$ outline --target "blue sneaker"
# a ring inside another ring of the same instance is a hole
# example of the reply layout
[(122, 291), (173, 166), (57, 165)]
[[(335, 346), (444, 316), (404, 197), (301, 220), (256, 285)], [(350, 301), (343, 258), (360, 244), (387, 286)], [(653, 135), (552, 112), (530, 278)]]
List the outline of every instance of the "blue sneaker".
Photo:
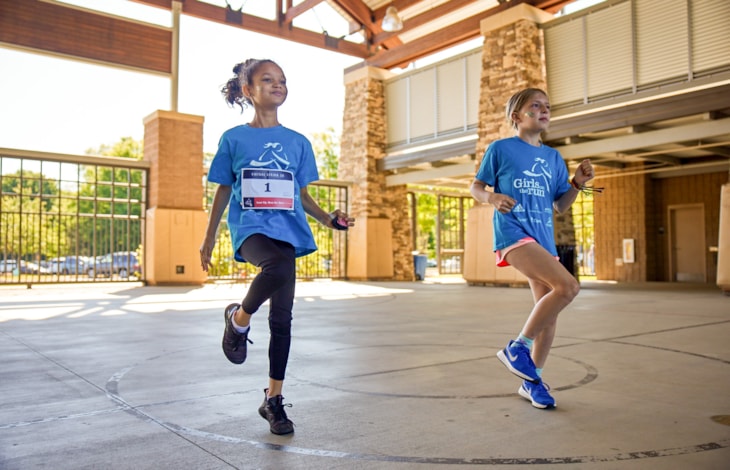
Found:
[(540, 383), (540, 378), (536, 371), (536, 366), (531, 358), (529, 349), (522, 343), (511, 340), (507, 347), (497, 353), (497, 357), (512, 373), (525, 380), (535, 383)]
[(549, 393), (550, 387), (542, 381), (536, 384), (526, 381), (525, 380), (518, 391), (519, 395), (526, 399), (531, 401), (533, 407), (544, 409), (557, 407), (554, 398)]

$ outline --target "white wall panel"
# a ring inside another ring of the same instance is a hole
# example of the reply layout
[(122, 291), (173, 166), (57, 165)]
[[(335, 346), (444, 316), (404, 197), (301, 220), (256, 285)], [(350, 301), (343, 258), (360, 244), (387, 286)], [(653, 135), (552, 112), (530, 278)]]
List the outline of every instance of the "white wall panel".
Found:
[(404, 143), (408, 138), (408, 107), (407, 103), (408, 97), (408, 88), (406, 79), (387, 82), (385, 88), (386, 100), (385, 98), (387, 130), (388, 141), (394, 143)]
[(467, 72), (467, 107), (466, 111), (467, 117), (467, 127), (475, 129), (478, 125), (478, 117), (480, 98), (481, 83), (482, 63), (482, 53), (479, 51), (465, 57)]
[(463, 129), (465, 125), (466, 86), (465, 65), (462, 60), (457, 60), (442, 64), (437, 67), (437, 76), (438, 90), (437, 94), (438, 102), (438, 125), (437, 129), (438, 133), (449, 132), (458, 129)]
[(633, 63), (631, 16), (631, 5), (629, 1), (612, 8), (607, 8), (585, 17), (586, 25), (587, 91), (589, 96), (596, 96), (608, 94), (623, 89), (632, 89), (634, 72)]
[(410, 97), (409, 108), (410, 124), (409, 133), (411, 140), (419, 140), (425, 137), (430, 137), (435, 134), (436, 104), (435, 69), (431, 68), (419, 73), (414, 74), (408, 77), (410, 84), (409, 88)]
[(637, 73), (638, 86), (661, 82), (681, 76), (688, 76), (689, 72), (687, 0), (634, 0), (634, 5), (636, 17)]
[(390, 79), (385, 84), (388, 147), (412, 143), (460, 132), (476, 129), (478, 125), (478, 117), (481, 88), (481, 70), (482, 50), (478, 49), (455, 57)]
[(551, 103), (563, 103), (577, 101), (582, 101), (585, 95), (585, 73), (583, 19), (566, 22), (554, 27), (545, 30), (547, 82)]
[(692, 22), (691, 27), (692, 49), (692, 63), (693, 71), (698, 72), (723, 66), (730, 63), (730, 2), (726, 0), (693, 0), (690, 4)]

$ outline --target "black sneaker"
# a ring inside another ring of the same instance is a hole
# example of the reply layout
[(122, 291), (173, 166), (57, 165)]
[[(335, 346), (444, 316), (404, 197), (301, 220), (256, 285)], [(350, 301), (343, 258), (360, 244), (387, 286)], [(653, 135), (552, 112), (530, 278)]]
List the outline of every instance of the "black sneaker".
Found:
[(228, 305), (224, 311), (225, 328), (222, 343), (222, 348), (225, 355), (229, 361), (235, 364), (241, 364), (245, 361), (247, 354), (247, 343), (254, 343), (247, 337), (248, 333), (238, 333), (233, 326), (231, 322), (231, 312), (236, 310), (241, 305), (235, 303)]
[(259, 414), (269, 422), (271, 433), (279, 435), (289, 434), (294, 432), (294, 426), (293, 421), (289, 420), (285, 412), (284, 407), (291, 407), (291, 404), (283, 404), (283, 397), (279, 395), (268, 399), (268, 389), (266, 389), (264, 402), (259, 409)]

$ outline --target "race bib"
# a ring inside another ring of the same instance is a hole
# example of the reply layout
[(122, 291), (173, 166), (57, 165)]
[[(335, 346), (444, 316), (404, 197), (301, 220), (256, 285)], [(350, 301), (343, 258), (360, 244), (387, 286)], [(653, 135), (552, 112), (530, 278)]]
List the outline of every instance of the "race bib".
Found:
[(293, 173), (285, 170), (263, 169), (242, 169), (241, 188), (242, 193), (241, 206), (245, 209), (260, 209), (293, 210), (294, 206), (294, 193), (295, 189)]

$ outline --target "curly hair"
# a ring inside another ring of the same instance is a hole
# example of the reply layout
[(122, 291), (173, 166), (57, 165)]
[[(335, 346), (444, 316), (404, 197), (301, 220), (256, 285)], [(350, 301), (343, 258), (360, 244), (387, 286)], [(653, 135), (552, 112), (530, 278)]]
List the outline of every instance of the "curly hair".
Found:
[(261, 65), (266, 63), (270, 63), (280, 67), (275, 62), (269, 59), (253, 59), (251, 58), (235, 65), (233, 69), (234, 77), (229, 79), (221, 89), (221, 93), (226, 101), (230, 106), (240, 105), (242, 114), (246, 106), (252, 106), (251, 100), (243, 94), (242, 85), (252, 85), (252, 78)]

